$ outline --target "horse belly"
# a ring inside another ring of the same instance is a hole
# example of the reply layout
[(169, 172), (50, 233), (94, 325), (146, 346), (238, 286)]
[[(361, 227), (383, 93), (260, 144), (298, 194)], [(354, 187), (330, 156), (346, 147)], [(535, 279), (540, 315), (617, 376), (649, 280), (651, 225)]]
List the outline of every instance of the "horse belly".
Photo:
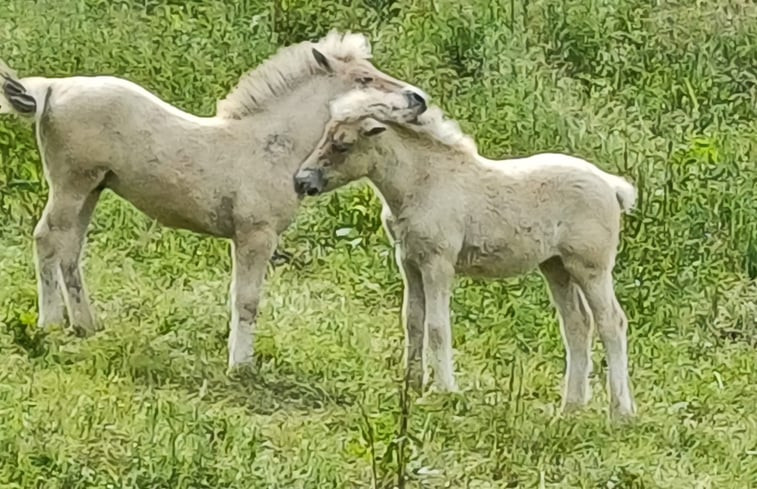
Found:
[(481, 235), (477, 240), (470, 237), (465, 241), (459, 254), (456, 267), (459, 271), (468, 275), (489, 278), (503, 278), (527, 273), (552, 255), (551, 243), (538, 237), (531, 233), (515, 232), (508, 229), (502, 233), (495, 236), (489, 236), (487, 240)]
[(176, 228), (219, 237), (230, 237), (233, 232), (233, 201), (230, 197), (210, 195), (206, 200), (197, 194), (197, 189), (180, 189), (167, 187), (165, 182), (160, 183), (143, 181), (133, 182), (125, 182), (118, 178), (115, 178), (106, 185), (115, 193), (138, 209), (143, 213), (166, 227)]
[(475, 247), (469, 247), (462, 250), (458, 257), (456, 268), (459, 272), (475, 277), (500, 278), (514, 276), (528, 272), (540, 263), (539, 256), (532, 253), (526, 254), (518, 253), (506, 246), (490, 249)]

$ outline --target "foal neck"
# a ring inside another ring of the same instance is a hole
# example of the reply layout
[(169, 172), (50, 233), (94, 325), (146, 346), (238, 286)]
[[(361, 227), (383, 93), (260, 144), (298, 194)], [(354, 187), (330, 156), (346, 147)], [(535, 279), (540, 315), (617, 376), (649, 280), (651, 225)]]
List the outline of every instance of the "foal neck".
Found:
[(429, 184), (432, 169), (426, 163), (428, 158), (407, 138), (391, 129), (377, 141), (370, 150), (370, 158), (374, 160), (374, 164), (368, 176), (369, 179), (384, 201), (395, 214), (399, 214), (412, 198), (424, 190)]
[(385, 202), (394, 213), (400, 213), (407, 205), (416, 205), (419, 199), (442, 199), (451, 198), (450, 192), (458, 192), (463, 180), (479, 173), (477, 169), (478, 163), (477, 157), (468, 153), (464, 148), (452, 147), (426, 135), (409, 130), (387, 131), (383, 139), (378, 140), (374, 149), (375, 166), (368, 177), (382, 196)]

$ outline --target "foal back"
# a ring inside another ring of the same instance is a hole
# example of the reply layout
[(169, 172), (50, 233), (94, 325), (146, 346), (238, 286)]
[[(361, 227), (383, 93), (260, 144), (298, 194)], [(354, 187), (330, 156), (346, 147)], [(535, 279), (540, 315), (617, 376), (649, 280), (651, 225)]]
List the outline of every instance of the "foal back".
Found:
[(459, 271), (476, 276), (495, 277), (508, 277), (525, 273), (554, 256), (579, 255), (593, 262), (604, 264), (613, 261), (618, 238), (620, 209), (613, 189), (600, 173), (568, 160), (543, 161), (538, 157), (522, 160), (493, 162), (477, 167), (480, 174), (473, 188), (468, 191), (465, 234), (457, 265)]

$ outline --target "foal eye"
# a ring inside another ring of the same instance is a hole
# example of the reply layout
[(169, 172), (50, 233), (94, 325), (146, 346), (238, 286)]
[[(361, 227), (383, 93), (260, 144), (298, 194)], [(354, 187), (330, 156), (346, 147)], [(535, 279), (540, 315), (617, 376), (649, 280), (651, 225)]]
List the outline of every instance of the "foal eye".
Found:
[(339, 153), (343, 153), (348, 151), (349, 147), (349, 146), (343, 143), (339, 142), (334, 142), (332, 146), (334, 150), (335, 151)]

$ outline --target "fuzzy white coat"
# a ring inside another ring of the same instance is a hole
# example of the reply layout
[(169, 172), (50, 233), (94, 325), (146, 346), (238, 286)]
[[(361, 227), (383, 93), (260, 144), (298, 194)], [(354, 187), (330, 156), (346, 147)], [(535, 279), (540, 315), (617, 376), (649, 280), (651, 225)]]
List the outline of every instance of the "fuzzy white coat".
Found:
[(417, 386), (428, 383), (432, 373), (437, 390), (455, 391), (449, 312), (450, 295), (455, 274), (493, 278), (511, 277), (538, 268), (544, 276), (560, 316), (567, 360), (564, 401), (565, 411), (584, 405), (589, 399), (591, 328), (595, 323), (608, 357), (611, 414), (629, 416), (635, 411), (628, 374), (626, 317), (614, 294), (612, 274), (619, 238), (621, 212), (630, 210), (637, 196), (634, 187), (622, 178), (607, 173), (582, 159), (560, 154), (541, 154), (526, 158), (495, 161), (480, 157), (472, 140), (463, 134), (455, 122), (444, 119), (440, 110), (434, 106), (421, 115), (407, 107), (385, 104), (383, 94), (355, 91), (332, 102), (331, 118), (315, 151), (302, 163), (296, 178), (300, 192), (311, 194), (332, 190), (364, 176), (371, 182), (385, 205), (384, 218), (388, 233), (397, 244), (397, 260), (405, 282), (404, 310), (407, 346), (406, 359), (411, 382)]
[(278, 235), (292, 220), (299, 203), (291, 183), (296, 168), (317, 142), (328, 116), (328, 100), (354, 87), (365, 86), (383, 90), (403, 89), (410, 86), (381, 72), (370, 63), (370, 46), (363, 35), (331, 33), (316, 43), (305, 42), (282, 49), (263, 64), (242, 77), (237, 87), (220, 103), (215, 117), (196, 117), (170, 105), (134, 83), (114, 77), (18, 78), (4, 63), (0, 63), (4, 91), (0, 96), (0, 111), (25, 116), (35, 122), (38, 145), (50, 190), (47, 205), (34, 233), (37, 261), (40, 326), (63, 322), (65, 309), (70, 323), (84, 335), (95, 331), (95, 321), (80, 272), (80, 260), (87, 227), (102, 190), (109, 189), (164, 225), (231, 239), (233, 259), (229, 367), (251, 362), (253, 350), (253, 331), (267, 264), (275, 249)]

